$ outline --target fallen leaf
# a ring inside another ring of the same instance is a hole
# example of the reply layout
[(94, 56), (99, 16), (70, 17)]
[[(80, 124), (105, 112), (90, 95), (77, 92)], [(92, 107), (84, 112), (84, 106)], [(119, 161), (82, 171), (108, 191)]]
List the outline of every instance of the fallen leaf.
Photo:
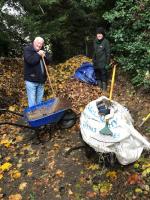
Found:
[(16, 105), (12, 105), (14, 106), (9, 106), (9, 110), (11, 111), (15, 111), (16, 107)]
[(106, 173), (106, 177), (108, 177), (114, 180), (117, 179), (117, 173), (114, 171), (110, 171)]
[(23, 140), (23, 137), (21, 136), (17, 136), (16, 138), (16, 142), (19, 142)]
[(55, 164), (55, 161), (54, 160), (50, 162), (49, 165), (50, 169), (53, 169)]
[(28, 169), (27, 174), (27, 176), (30, 176), (28, 177), (32, 176), (32, 170), (30, 169)]
[(29, 162), (33, 162), (37, 159), (39, 158), (36, 157), (30, 157), (32, 158), (28, 158), (27, 161)]
[(9, 146), (10, 148), (11, 142), (7, 139), (2, 139), (0, 143), (1, 144), (8, 148)]
[(99, 193), (99, 194), (101, 197), (105, 197), (110, 194), (108, 193), (110, 192), (112, 188), (112, 184), (107, 182), (103, 182), (97, 185), (93, 185), (93, 188), (94, 192)]
[(86, 195), (88, 198), (92, 198), (96, 197), (97, 193), (93, 191), (88, 191), (87, 190)]
[(4, 164), (0, 166), (0, 170), (5, 171), (9, 170), (12, 165), (11, 163), (8, 162), (4, 163)]
[(82, 107), (80, 107), (79, 111), (80, 109), (80, 112), (83, 112), (84, 108)]
[(11, 178), (16, 179), (20, 178), (21, 177), (21, 173), (17, 170), (13, 170), (10, 172)]
[(129, 176), (127, 182), (129, 185), (138, 184), (136, 183), (141, 183), (142, 181), (142, 180), (139, 174), (135, 173), (135, 174)]
[(6, 159), (4, 160), (8, 161), (12, 158), (9, 156), (8, 156), (4, 158)]
[(56, 173), (56, 175), (60, 177), (64, 177), (64, 172), (62, 170), (58, 169)]
[(136, 188), (135, 191), (137, 193), (142, 193), (143, 192), (141, 188)]
[(22, 167), (22, 163), (18, 163), (17, 166), (17, 168), (21, 168)]
[(3, 177), (3, 174), (0, 173), (0, 181)]
[(13, 194), (15, 195), (11, 195), (7, 198), (10, 200), (22, 200), (22, 198), (21, 194)]
[(138, 164), (140, 163), (135, 163), (134, 166), (135, 169), (138, 169), (140, 165)]
[(73, 193), (71, 189), (69, 189), (68, 192), (69, 195), (73, 195)]
[(102, 197), (104, 197), (110, 194), (108, 193), (110, 192), (112, 188), (112, 184), (106, 182), (102, 182), (104, 183), (99, 184), (100, 192), (100, 196)]
[(98, 164), (92, 164), (87, 168), (93, 170), (98, 170), (100, 168)]
[(150, 168), (150, 163), (146, 164), (144, 164), (142, 165), (142, 169)]
[(150, 174), (150, 167), (146, 169), (142, 172), (142, 176), (145, 177)]
[(27, 184), (28, 183), (24, 182), (19, 185), (19, 190), (23, 190), (22, 191), (26, 188)]
[(54, 149), (59, 149), (60, 147), (60, 145), (55, 143), (54, 146), (53, 144)]

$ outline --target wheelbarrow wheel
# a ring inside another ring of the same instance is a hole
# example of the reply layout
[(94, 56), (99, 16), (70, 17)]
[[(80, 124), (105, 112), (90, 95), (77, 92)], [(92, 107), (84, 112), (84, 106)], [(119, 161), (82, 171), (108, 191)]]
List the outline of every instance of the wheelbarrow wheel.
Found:
[(77, 117), (75, 112), (70, 109), (66, 111), (65, 112), (63, 116), (59, 122), (58, 124), (59, 128), (64, 129), (70, 128), (74, 126), (76, 122)]

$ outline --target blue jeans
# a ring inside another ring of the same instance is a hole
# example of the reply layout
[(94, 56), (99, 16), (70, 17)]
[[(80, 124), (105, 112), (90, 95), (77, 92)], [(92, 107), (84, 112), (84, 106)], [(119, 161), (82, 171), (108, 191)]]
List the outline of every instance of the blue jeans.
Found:
[(41, 103), (43, 98), (44, 92), (44, 84), (37, 83), (28, 81), (25, 81), (26, 88), (28, 100), (28, 106), (30, 107), (35, 105)]

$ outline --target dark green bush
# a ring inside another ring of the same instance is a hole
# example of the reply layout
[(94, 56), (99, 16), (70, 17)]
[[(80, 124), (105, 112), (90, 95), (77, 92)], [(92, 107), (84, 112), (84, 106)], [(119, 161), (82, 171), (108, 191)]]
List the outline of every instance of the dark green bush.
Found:
[(150, 88), (150, 77), (149, 73), (150, 69), (150, 36), (149, 38), (150, 32), (150, 2), (147, 0), (117, 0), (115, 7), (111, 11), (104, 14), (104, 19), (109, 21), (111, 25), (110, 31), (109, 33), (110, 39), (112, 43), (112, 51), (116, 59), (123, 69), (128, 72), (131, 77), (132, 83), (138, 86), (144, 85), (145, 88)]

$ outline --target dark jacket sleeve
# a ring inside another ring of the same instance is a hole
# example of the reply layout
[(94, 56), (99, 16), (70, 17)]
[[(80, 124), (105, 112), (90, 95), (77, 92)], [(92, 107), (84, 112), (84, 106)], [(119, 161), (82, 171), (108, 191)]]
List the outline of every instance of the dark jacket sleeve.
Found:
[(110, 45), (108, 40), (107, 39), (105, 45), (106, 59), (106, 63), (109, 64), (110, 62)]
[(96, 65), (96, 56), (95, 53), (96, 55), (95, 51), (96, 47), (95, 43), (95, 39), (93, 42), (93, 54), (92, 59), (93, 65)]
[(35, 65), (40, 62), (40, 55), (30, 46), (28, 46), (24, 48), (24, 58), (25, 62), (27, 62), (29, 64), (34, 66)]

